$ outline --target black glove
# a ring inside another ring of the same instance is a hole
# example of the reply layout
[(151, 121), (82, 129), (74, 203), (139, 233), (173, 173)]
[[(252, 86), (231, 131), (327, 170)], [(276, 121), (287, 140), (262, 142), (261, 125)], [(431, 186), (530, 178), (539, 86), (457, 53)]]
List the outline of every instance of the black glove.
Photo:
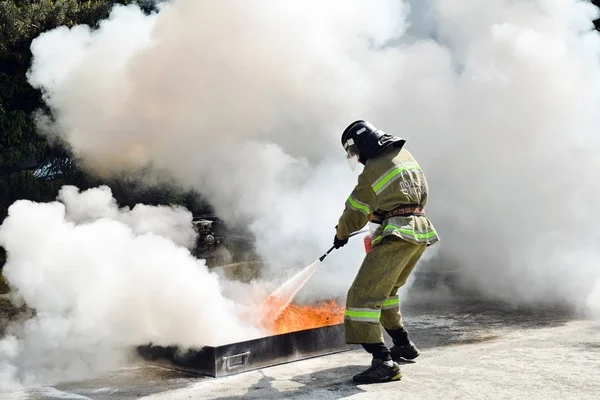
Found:
[(334, 240), (333, 244), (336, 250), (342, 247), (348, 243), (348, 238), (344, 239), (338, 239), (337, 234), (334, 236)]

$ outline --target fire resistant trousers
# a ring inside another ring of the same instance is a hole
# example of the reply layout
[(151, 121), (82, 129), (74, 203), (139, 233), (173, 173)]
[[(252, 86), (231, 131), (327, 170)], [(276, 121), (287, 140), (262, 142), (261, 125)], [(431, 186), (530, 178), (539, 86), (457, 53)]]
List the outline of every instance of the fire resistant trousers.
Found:
[(403, 325), (398, 294), (398, 289), (404, 285), (426, 248), (427, 244), (415, 244), (391, 235), (386, 237), (367, 254), (347, 295), (345, 316), (344, 320), (346, 344), (357, 344), (383, 343), (382, 325), (385, 329), (392, 330), (401, 329)]

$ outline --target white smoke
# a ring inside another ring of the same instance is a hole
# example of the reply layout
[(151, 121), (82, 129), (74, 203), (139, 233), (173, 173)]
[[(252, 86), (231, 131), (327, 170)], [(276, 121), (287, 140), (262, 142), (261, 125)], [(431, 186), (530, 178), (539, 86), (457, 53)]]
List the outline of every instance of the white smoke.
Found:
[(58, 199), (64, 204), (68, 212), (66, 216), (68, 220), (79, 224), (93, 221), (103, 218), (113, 219), (123, 223), (130, 227), (135, 234), (153, 233), (171, 239), (175, 244), (189, 248), (193, 247), (197, 238), (192, 226), (192, 214), (182, 207), (172, 206), (150, 206), (142, 204), (136, 204), (131, 210), (127, 207), (120, 208), (112, 195), (112, 191), (107, 186), (81, 192), (75, 186), (64, 186), (59, 193)]
[[(327, 248), (344, 201), (356, 178), (343, 164), (339, 134), (353, 120), (365, 117), (386, 131), (403, 136), (425, 170), (431, 185), (429, 214), (443, 237), (438, 249), (443, 260), (460, 265), (465, 282), (492, 297), (518, 302), (559, 301), (582, 306), (598, 276), (596, 242), (600, 231), (588, 222), (595, 218), (598, 192), (589, 172), (597, 169), (599, 145), (594, 134), (600, 123), (597, 107), (600, 90), (599, 40), (591, 22), (598, 10), (590, 4), (573, 0), (499, 1), (481, 7), (451, 0), (418, 2), (310, 1), (242, 3), (222, 0), (218, 6), (192, 0), (164, 2), (160, 12), (146, 17), (134, 6), (118, 7), (96, 32), (84, 27), (55, 29), (40, 36), (32, 45), (34, 60), (29, 77), (31, 84), (46, 89), (46, 102), (55, 110), (56, 124), (44, 124), (74, 147), (76, 153), (98, 172), (148, 164), (171, 172), (180, 183), (198, 188), (226, 219), (247, 222), (258, 238), (258, 248), (276, 272), (309, 264)], [(345, 249), (332, 254), (310, 287), (318, 295), (343, 295), (358, 266), (363, 248), (358, 238)]]
[[(600, 166), (598, 141), (600, 80), (600, 42), (591, 22), (598, 11), (588, 3), (572, 0), (497, 1), (480, 5), (452, 0), (397, 1), (270, 1), (206, 3), (194, 0), (174, 0), (164, 5), (159, 13), (146, 17), (134, 6), (117, 6), (96, 32), (86, 27), (59, 28), (41, 35), (32, 45), (34, 61), (28, 78), (32, 85), (44, 89), (46, 102), (54, 111), (55, 122), (40, 118), (40, 128), (67, 141), (90, 168), (103, 173), (149, 164), (172, 175), (181, 185), (195, 187), (212, 202), (220, 215), (230, 221), (247, 222), (258, 240), (259, 251), (278, 275), (312, 262), (330, 246), (338, 216), (357, 177), (344, 164), (339, 136), (346, 124), (363, 117), (386, 131), (408, 138), (407, 146), (422, 164), (431, 186), (428, 212), (443, 240), (437, 247), (442, 263), (459, 264), (464, 282), (492, 298), (529, 303), (548, 301), (599, 309), (597, 206), (600, 196), (593, 174)], [(352, 239), (348, 246), (331, 254), (311, 281), (305, 296), (343, 296), (364, 254), (359, 239)]]
[[(247, 223), (258, 238), (258, 249), (276, 274), (308, 265), (327, 250), (333, 239), (335, 223), (356, 177), (341, 161), (340, 131), (349, 121), (370, 111), (371, 103), (365, 100), (376, 95), (376, 81), (394, 65), (395, 55), (373, 58), (374, 48), (403, 33), (404, 4), (388, 0), (365, 8), (363, 1), (327, 2), (306, 1), (277, 4), (269, 0), (247, 5), (228, 0), (215, 5), (191, 0), (166, 2), (158, 15), (145, 17), (138, 8), (117, 6), (96, 32), (86, 27), (61, 28), (42, 34), (32, 45), (34, 59), (29, 78), (33, 86), (44, 88), (47, 102), (56, 112), (56, 124), (40, 121), (50, 134), (62, 136), (91, 167), (103, 172), (150, 163), (161, 171), (168, 170), (181, 184), (195, 187), (212, 202), (220, 216), (231, 222)], [(311, 284), (317, 296), (324, 297), (344, 295), (360, 262), (362, 245), (357, 238), (339, 255), (332, 256), (329, 266)]]
[(81, 377), (106, 368), (113, 368), (126, 360), (132, 346), (147, 344), (192, 346), (215, 345), (243, 340), (263, 334), (254, 324), (257, 319), (251, 310), (253, 289), (238, 283), (237, 290), (244, 290), (247, 296), (245, 303), (235, 302), (225, 297), (217, 275), (208, 271), (203, 262), (192, 257), (185, 247), (178, 246), (174, 241), (192, 235), (190, 223), (186, 229), (174, 222), (191, 219), (186, 210), (148, 207), (118, 210), (108, 188), (99, 188), (81, 192), (73, 187), (63, 187), (59, 197), (63, 202), (37, 204), (29, 201), (18, 201), (10, 207), (8, 216), (0, 228), (0, 244), (7, 249), (9, 256), (2, 273), (36, 315), (22, 323), (15, 323), (0, 344), (0, 390), (44, 382)]

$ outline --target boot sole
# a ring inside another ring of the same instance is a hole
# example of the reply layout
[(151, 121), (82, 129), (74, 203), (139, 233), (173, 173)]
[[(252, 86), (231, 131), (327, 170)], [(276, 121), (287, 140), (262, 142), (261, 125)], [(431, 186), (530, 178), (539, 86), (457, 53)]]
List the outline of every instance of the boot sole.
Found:
[(417, 358), (420, 354), (420, 353), (417, 354), (410, 358), (405, 356), (395, 355), (392, 352), (391, 356), (392, 360), (396, 362), (409, 361), (411, 361)]
[(361, 384), (368, 384), (381, 383), (397, 381), (401, 380), (402, 376), (403, 376), (401, 372), (398, 372), (397, 374), (390, 378), (378, 381), (357, 381), (353, 379), (354, 381), (355, 382)]
[(401, 380), (402, 376), (402, 373), (398, 373), (398, 374), (391, 378), (390, 381), (396, 381)]

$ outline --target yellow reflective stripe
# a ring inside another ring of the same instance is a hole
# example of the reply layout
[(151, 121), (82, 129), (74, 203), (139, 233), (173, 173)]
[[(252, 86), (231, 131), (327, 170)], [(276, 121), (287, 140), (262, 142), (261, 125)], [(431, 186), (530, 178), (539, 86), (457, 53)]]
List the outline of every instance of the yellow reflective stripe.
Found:
[(346, 309), (344, 315), (352, 319), (353, 318), (367, 319), (379, 321), (381, 314), (381, 310), (373, 310), (373, 311), (366, 309)]
[(351, 207), (368, 215), (369, 214), (371, 213), (371, 210), (368, 205), (357, 200), (352, 197), (354, 196), (349, 196), (348, 201)]
[(383, 307), (391, 307), (399, 305), (399, 297), (395, 296), (397, 297), (390, 298), (383, 303)]
[[(428, 240), (433, 238), (437, 236), (437, 232), (433, 229), (428, 232), (424, 233), (418, 233), (411, 229), (407, 229), (395, 225), (389, 224), (384, 227), (384, 232), (390, 231), (395, 231), (405, 235), (413, 237), (419, 240)], [(383, 239), (383, 234), (373, 239), (372, 243), (377, 243)]]
[(392, 179), (396, 177), (403, 172), (410, 170), (420, 170), (419, 164), (414, 163), (409, 164), (405, 164), (404, 166), (399, 166), (392, 168), (394, 169), (389, 170), (372, 185), (373, 190), (377, 194), (383, 190)]

